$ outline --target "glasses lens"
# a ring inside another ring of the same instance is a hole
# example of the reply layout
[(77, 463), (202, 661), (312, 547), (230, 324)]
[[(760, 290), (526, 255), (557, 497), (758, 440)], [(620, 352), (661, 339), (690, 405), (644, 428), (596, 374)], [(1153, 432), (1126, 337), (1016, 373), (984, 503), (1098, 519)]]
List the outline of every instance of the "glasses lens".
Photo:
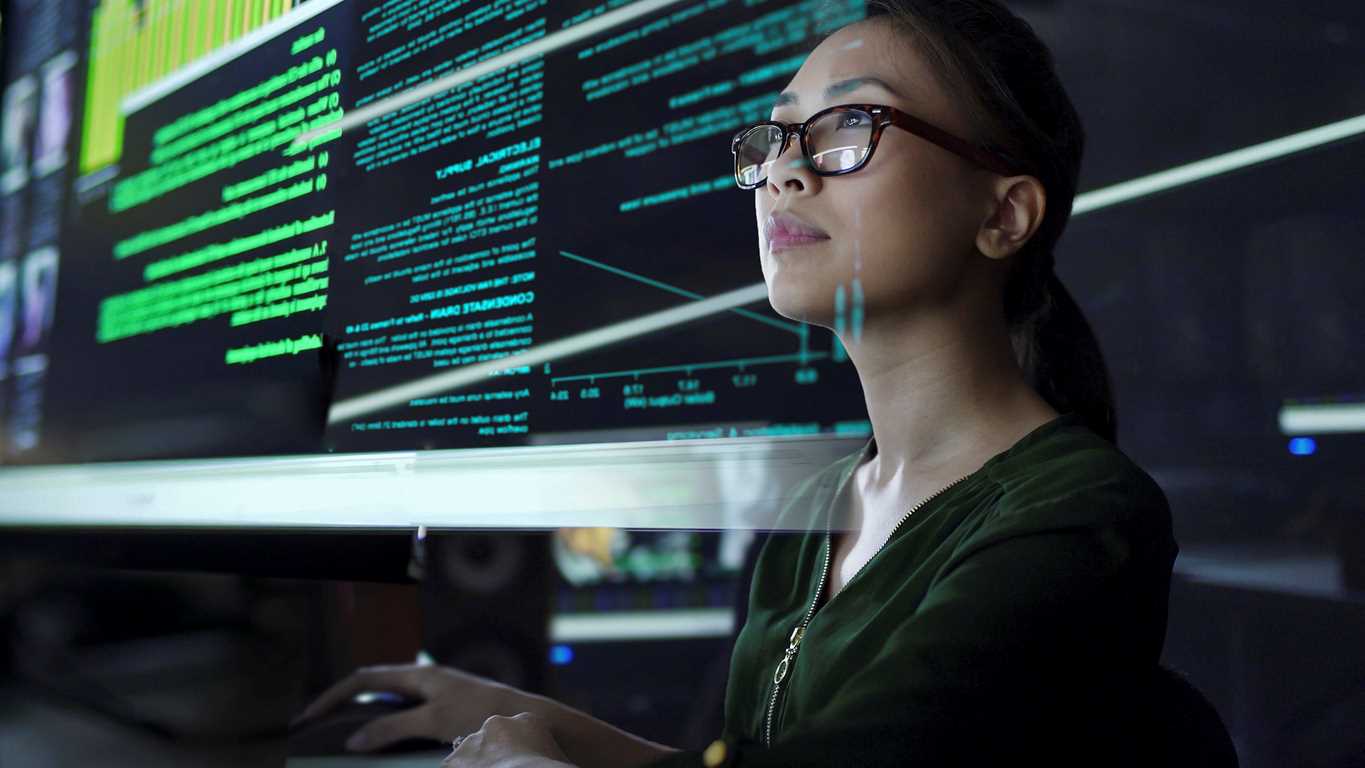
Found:
[(769, 165), (780, 155), (782, 131), (775, 126), (767, 125), (760, 125), (752, 128), (740, 140), (736, 157), (736, 178), (742, 186), (756, 186), (762, 183), (766, 178)]
[(807, 144), (814, 167), (820, 172), (837, 172), (851, 169), (863, 161), (869, 151), (874, 122), (872, 115), (860, 110), (844, 110), (827, 113), (816, 120), (808, 127)]

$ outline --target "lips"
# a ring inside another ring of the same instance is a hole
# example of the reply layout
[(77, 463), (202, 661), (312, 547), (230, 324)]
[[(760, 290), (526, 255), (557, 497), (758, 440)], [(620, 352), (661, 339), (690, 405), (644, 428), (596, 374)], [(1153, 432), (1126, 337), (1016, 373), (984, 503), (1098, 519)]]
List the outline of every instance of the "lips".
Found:
[(830, 239), (824, 231), (788, 212), (771, 214), (764, 222), (764, 234), (771, 248), (808, 244)]

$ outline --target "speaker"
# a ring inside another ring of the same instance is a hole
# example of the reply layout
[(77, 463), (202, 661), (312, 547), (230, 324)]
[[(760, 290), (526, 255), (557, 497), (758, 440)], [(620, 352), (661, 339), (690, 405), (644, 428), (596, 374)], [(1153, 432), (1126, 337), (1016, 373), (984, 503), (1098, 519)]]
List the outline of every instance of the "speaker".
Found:
[(424, 649), (436, 662), (531, 692), (542, 693), (546, 684), (549, 661), (549, 627), (552, 586), (551, 534), (540, 532), (462, 532), (427, 536), (421, 593)]

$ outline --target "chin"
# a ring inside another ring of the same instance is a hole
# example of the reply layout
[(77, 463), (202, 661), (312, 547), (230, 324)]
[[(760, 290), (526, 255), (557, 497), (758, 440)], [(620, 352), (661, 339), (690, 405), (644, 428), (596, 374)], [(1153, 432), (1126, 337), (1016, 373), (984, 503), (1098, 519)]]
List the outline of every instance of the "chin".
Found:
[(831, 328), (833, 324), (835, 288), (806, 281), (798, 281), (789, 276), (767, 277), (769, 302), (775, 312), (781, 316), (790, 320), (827, 328)]

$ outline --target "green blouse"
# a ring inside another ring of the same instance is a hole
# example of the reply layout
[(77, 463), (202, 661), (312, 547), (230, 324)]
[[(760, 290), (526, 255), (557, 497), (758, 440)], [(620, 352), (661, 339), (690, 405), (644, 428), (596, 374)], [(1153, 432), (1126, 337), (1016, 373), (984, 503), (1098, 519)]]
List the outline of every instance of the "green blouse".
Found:
[[(1171, 572), (1177, 551), (1167, 498), (1150, 476), (1110, 443), (1088, 429), (1078, 414), (1068, 413), (1040, 426), (964, 479), (928, 500), (831, 600), (823, 575), (829, 541), (826, 530), (855, 467), (875, 454), (875, 440), (807, 480), (779, 517), (779, 527), (802, 528), (797, 534), (774, 533), (760, 551), (753, 575), (747, 617), (733, 651), (725, 705), (724, 748), (714, 744), (709, 765), (723, 751), (726, 765), (973, 765), (1035, 756), (1056, 762), (1113, 764), (1134, 739), (1134, 692), (1157, 665), (1164, 640)], [(775, 672), (812, 605), (816, 605), (779, 687), (774, 684)], [(684, 751), (653, 766), (704, 765), (701, 753)], [(766, 732), (771, 707), (771, 745)]]

